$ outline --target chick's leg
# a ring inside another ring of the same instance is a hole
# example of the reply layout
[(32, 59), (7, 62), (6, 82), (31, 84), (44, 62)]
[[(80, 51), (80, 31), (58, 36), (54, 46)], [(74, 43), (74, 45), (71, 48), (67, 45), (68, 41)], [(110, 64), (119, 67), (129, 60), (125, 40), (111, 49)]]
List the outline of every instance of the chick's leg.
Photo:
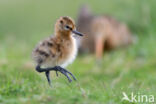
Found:
[(57, 66), (49, 68), (42, 68), (38, 65), (36, 68), (36, 71), (41, 72), (39, 73), (44, 72), (45, 72), (49, 85), (51, 85), (51, 83), (49, 75), (50, 71), (52, 71), (52, 70), (57, 72), (58, 71), (65, 75), (68, 79), (70, 83), (72, 81), (68, 74), (70, 74), (73, 78), (75, 81), (76, 79), (72, 73), (63, 68), (59, 66)]
[(41, 68), (38, 64), (36, 67), (36, 71), (42, 73), (40, 72), (45, 72), (46, 77), (49, 84), (51, 87), (51, 81), (49, 76), (50, 74), (50, 72), (48, 68)]
[(50, 71), (46, 71), (45, 74), (48, 82), (51, 87), (51, 81), (49, 75), (50, 75)]
[(55, 69), (60, 72), (66, 76), (68, 79), (70, 83), (72, 81), (68, 75), (69, 73), (71, 75), (74, 80), (76, 80), (75, 76), (70, 72), (63, 68), (59, 66), (57, 66), (53, 68), (57, 68)]

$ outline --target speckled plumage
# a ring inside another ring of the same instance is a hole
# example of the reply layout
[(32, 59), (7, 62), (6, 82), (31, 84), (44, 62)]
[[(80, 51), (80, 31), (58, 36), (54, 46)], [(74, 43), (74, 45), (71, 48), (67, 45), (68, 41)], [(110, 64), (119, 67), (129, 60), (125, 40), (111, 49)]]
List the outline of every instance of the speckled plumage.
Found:
[(71, 36), (68, 40), (63, 38), (64, 39), (58, 38), (56, 37), (58, 36), (52, 36), (40, 42), (34, 50), (33, 53), (33, 58), (37, 64), (39, 64), (45, 67), (53, 67), (59, 65), (63, 67), (65, 67), (74, 60), (77, 54), (77, 47), (74, 37)]
[(56, 72), (59, 71), (67, 77), (70, 83), (72, 81), (68, 75), (69, 73), (73, 78), (75, 81), (76, 79), (70, 72), (63, 68), (65, 67), (69, 64), (72, 63), (75, 58), (77, 54), (77, 47), (75, 39), (73, 36), (73, 33), (78, 35), (82, 36), (82, 34), (76, 31), (75, 24), (73, 20), (69, 17), (60, 17), (56, 22), (55, 27), (55, 31), (54, 35), (40, 42), (33, 51), (32, 53), (32, 57), (34, 61), (35, 61), (37, 65), (36, 70), (39, 72), (45, 72), (46, 74), (47, 79), (50, 85), (49, 71), (55, 70)]
[(70, 31), (61, 31), (57, 28), (61, 28), (59, 26), (60, 22), (64, 20), (64, 23), (66, 20), (67, 24), (71, 25), (72, 28), (75, 29), (75, 26), (73, 20), (69, 17), (64, 18), (62, 17), (58, 20), (57, 21), (55, 27), (55, 32), (54, 36), (50, 36), (50, 37), (40, 42), (34, 50), (32, 54), (32, 56), (36, 63), (41, 65), (45, 67), (53, 67), (57, 65), (59, 65), (63, 67), (67, 66), (70, 63), (75, 59), (77, 52), (77, 46), (75, 40), (75, 39)]

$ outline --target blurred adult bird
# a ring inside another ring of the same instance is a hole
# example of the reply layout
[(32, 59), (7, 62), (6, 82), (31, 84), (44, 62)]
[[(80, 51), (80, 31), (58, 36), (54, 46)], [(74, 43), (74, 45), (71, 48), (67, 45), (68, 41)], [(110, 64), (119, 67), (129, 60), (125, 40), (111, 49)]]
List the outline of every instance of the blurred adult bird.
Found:
[(85, 34), (87, 34), (82, 38), (78, 40), (80, 40), (79, 44), (80, 44), (79, 48), (80, 52), (85, 53), (95, 53), (97, 59), (101, 59), (103, 54), (105, 50), (110, 50), (118, 48), (127, 46), (133, 43), (135, 38), (130, 31), (127, 25), (126, 24), (119, 21), (112, 16), (104, 15), (95, 15), (91, 12), (90, 8), (86, 5), (84, 5), (81, 9), (80, 7), (80, 11), (78, 15), (77, 24), (77, 30)]
[(83, 36), (83, 34), (77, 31), (76, 30), (75, 24), (72, 18), (65, 16), (64, 17), (60, 17), (56, 22), (55, 27), (55, 31), (54, 35), (40, 42), (34, 50), (33, 49), (32, 56), (33, 60), (37, 63), (36, 70), (39, 72), (45, 72), (46, 77), (48, 81), (49, 85), (51, 85), (50, 76), (49, 78), (50, 71), (56, 71), (57, 76), (58, 76), (57, 71), (61, 72), (63, 74), (68, 78), (69, 82), (70, 82), (73, 80), (68, 76), (71, 75), (75, 81), (76, 79), (71, 72), (67, 71), (65, 68), (68, 64), (72, 63), (75, 58), (77, 54), (77, 47), (75, 39), (73, 36), (73, 34), (80, 35), (78, 36)]

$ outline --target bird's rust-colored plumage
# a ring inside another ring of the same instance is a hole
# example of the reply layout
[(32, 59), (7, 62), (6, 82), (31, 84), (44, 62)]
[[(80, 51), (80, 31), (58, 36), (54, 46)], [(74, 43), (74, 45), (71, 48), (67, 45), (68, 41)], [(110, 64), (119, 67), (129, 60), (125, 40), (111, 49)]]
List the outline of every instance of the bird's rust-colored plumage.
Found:
[(77, 46), (76, 48), (75, 40), (72, 36), (72, 35), (71, 31), (64, 30), (64, 25), (68, 25), (67, 24), (73, 29), (75, 29), (74, 22), (68, 17), (62, 17), (56, 22), (55, 27), (55, 32), (54, 36), (52, 36), (40, 42), (38, 46), (37, 46), (33, 52), (33, 58), (37, 64), (44, 65), (42, 66), (48, 67), (52, 67), (58, 65), (65, 65), (65, 63), (69, 60), (70, 60), (76, 56), (76, 52)]
[[(37, 64), (37, 66), (47, 68), (52, 68), (57, 67), (55, 66), (65, 67), (75, 59), (77, 52), (77, 47), (75, 39), (72, 34), (74, 33), (79, 35), (81, 36), (82, 34), (76, 31), (75, 24), (73, 20), (69, 17), (60, 17), (56, 22), (55, 27), (55, 31), (54, 35), (40, 42), (34, 50), (33, 49), (32, 55), (33, 59)], [(55, 70), (59, 70), (57, 69), (55, 68)]]
[(101, 15), (99, 16), (92, 14), (88, 6), (83, 6), (80, 10), (77, 21), (77, 30), (86, 34), (84, 37), (80, 39), (80, 43), (79, 50), (84, 53), (87, 52), (94, 53), (96, 54), (96, 58), (101, 58), (104, 51), (106, 50), (110, 50), (125, 46), (127, 46), (132, 43), (134, 38), (126, 24), (119, 21), (114, 18), (115, 17), (105, 15)]

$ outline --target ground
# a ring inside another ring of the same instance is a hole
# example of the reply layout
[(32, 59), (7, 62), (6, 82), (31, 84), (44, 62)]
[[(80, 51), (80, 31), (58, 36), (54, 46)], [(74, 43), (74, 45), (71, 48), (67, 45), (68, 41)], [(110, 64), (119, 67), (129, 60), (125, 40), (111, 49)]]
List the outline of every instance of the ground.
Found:
[(130, 28), (133, 32), (137, 39), (136, 43), (126, 48), (120, 49), (110, 52), (105, 52), (100, 63), (96, 61), (94, 55), (79, 55), (72, 65), (70, 65), (66, 68), (69, 70), (76, 76), (77, 80), (70, 83), (68, 81), (64, 76), (59, 73), (59, 77), (55, 76), (55, 72), (51, 72), (52, 86), (50, 88), (43, 73), (37, 73), (35, 70), (35, 65), (31, 58), (31, 53), (36, 44), (41, 40), (52, 34), (55, 21), (59, 16), (68, 15), (76, 19), (77, 11), (83, 0), (77, 1), (68, 0), (61, 3), (61, 1), (29, 1), (31, 0), (25, 1), (16, 0), (8, 2), (9, 1), (2, 0), (0, 4), (0, 10), (1, 14), (0, 19), (0, 86), (0, 104), (71, 104), (128, 104), (129, 102), (121, 100), (123, 96), (122, 93), (124, 92), (129, 95), (133, 92), (134, 94), (151, 95), (155, 95), (155, 103), (156, 101), (156, 76), (156, 50), (155, 46), (156, 42), (155, 30), (156, 22), (154, 19), (156, 18), (155, 11), (155, 1), (137, 0), (139, 1), (131, 0), (121, 0), (97, 1), (86, 1), (85, 3), (90, 5), (95, 13), (104, 13), (116, 16), (120, 20), (128, 24)]

